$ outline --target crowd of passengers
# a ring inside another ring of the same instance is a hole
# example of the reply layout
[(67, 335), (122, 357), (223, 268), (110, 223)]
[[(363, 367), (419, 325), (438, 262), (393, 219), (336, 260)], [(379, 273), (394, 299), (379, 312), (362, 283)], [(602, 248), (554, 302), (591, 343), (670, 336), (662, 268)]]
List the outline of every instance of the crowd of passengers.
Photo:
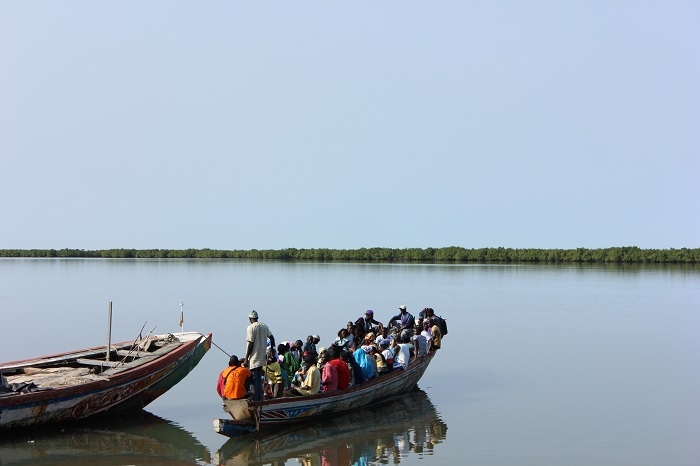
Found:
[(407, 370), (410, 361), (414, 358), (420, 358), (440, 348), (445, 324), (441, 317), (436, 316), (432, 308), (424, 308), (416, 319), (402, 304), (399, 308), (399, 313), (391, 318), (386, 326), (376, 319), (372, 310), (367, 310), (362, 317), (340, 329), (333, 343), (327, 347), (319, 346), (320, 335), (309, 335), (305, 343), (300, 340), (280, 343), (276, 348), (268, 346), (267, 353), (268, 360), (264, 370), (266, 385), (266, 398), (276, 398), (284, 396), (301, 396), (336, 390), (344, 390), (352, 386), (360, 384), (395, 370)]

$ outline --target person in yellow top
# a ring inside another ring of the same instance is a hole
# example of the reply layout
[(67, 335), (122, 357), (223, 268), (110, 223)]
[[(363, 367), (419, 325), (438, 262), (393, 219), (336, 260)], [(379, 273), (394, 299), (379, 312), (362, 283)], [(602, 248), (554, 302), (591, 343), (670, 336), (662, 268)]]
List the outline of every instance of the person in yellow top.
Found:
[(217, 393), (222, 397), (224, 411), (230, 413), (233, 419), (250, 419), (250, 414), (248, 409), (246, 379), (250, 378), (252, 374), (250, 370), (242, 366), (240, 360), (234, 355), (229, 358), (229, 366), (220, 373), (217, 385)]
[(321, 373), (317, 366), (317, 356), (313, 353), (308, 353), (304, 359), (306, 363), (306, 371), (303, 377), (303, 381), (300, 387), (292, 386), (288, 394), (300, 396), (309, 395), (314, 395), (319, 393), (321, 386)]
[(268, 362), (265, 368), (265, 372), (268, 379), (272, 395), (272, 398), (279, 398), (283, 396), (284, 388), (284, 380), (282, 376), (282, 369), (276, 357), (270, 351), (268, 354)]
[(432, 326), (430, 329), (431, 338), (432, 338), (431, 352), (440, 348), (441, 346), (442, 333), (438, 325), (436, 324), (435, 319), (430, 319), (430, 325)]

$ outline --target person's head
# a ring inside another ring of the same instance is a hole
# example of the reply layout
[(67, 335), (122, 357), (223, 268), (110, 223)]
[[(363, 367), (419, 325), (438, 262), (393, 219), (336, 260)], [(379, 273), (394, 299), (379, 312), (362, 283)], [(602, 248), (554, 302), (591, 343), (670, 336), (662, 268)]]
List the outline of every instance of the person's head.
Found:
[(434, 310), (431, 308), (427, 308), (426, 315), (427, 316), (431, 317), (434, 316)]
[(341, 360), (347, 363), (349, 361), (349, 357), (350, 353), (348, 351), (344, 350), (340, 352), (340, 356), (339, 354)]
[(336, 359), (340, 356), (338, 354), (339, 348), (336, 346), (332, 346), (328, 348), (327, 352), (329, 360)]
[(279, 354), (283, 355), (287, 353), (288, 349), (286, 345), (284, 344), (279, 344), (277, 348)]
[(347, 329), (343, 328), (344, 329), (340, 329), (338, 333), (338, 337), (342, 338), (346, 338), (348, 334)]
[(302, 348), (303, 344), (304, 343), (300, 340), (296, 340), (295, 345), (298, 349)]
[(258, 319), (258, 315), (257, 311), (253, 310), (249, 313), (249, 320), (252, 322), (256, 322)]
[(310, 334), (307, 338), (307, 343), (313, 343), (314, 341), (314, 337), (311, 335)]
[(398, 307), (400, 308), (399, 309), (402, 314), (406, 313), (407, 311), (406, 305), (402, 305)]
[(236, 367), (241, 365), (241, 363), (239, 359), (236, 355), (231, 355), (229, 361), (229, 366)]
[(365, 318), (368, 319), (373, 319), (374, 314), (373, 311), (374, 310), (366, 310), (365, 313)]
[(315, 353), (309, 352), (305, 355), (304, 360), (308, 367), (309, 366), (315, 364), (317, 361), (317, 356)]
[(355, 324), (351, 321), (349, 321), (346, 326), (347, 330), (348, 328), (349, 333), (353, 333), (354, 331)]
[(313, 342), (314, 344), (318, 344), (320, 341), (320, 336), (316, 334), (317, 335), (313, 335)]
[(423, 327), (425, 330), (430, 329), (431, 323), (430, 324), (430, 319), (425, 319), (423, 323)]

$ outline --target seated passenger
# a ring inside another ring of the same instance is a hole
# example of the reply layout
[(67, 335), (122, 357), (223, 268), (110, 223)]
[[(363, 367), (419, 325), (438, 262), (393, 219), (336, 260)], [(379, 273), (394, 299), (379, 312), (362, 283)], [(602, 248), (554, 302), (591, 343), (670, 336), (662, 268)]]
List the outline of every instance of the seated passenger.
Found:
[(351, 372), (347, 363), (340, 359), (341, 352), (348, 352), (334, 346), (328, 349), (328, 354), (330, 359), (328, 364), (333, 365), (336, 369), (338, 377), (338, 389), (343, 390), (347, 389), (349, 385), (351, 376)]
[(368, 355), (369, 358), (374, 370), (374, 378), (378, 377), (380, 373), (379, 368), (380, 364), (384, 365), (383, 358), (380, 352), (378, 347), (373, 344), (370, 347), (371, 349)]
[(283, 371), (283, 377), (285, 380), (285, 389), (290, 389), (291, 381), (294, 376), (295, 372), (301, 367), (297, 360), (293, 355), (288, 349), (286, 345), (278, 345), (278, 352), (283, 360), (280, 364)]
[(323, 364), (321, 380), (322, 390), (324, 392), (336, 390), (338, 389), (338, 373), (336, 367), (330, 363), (330, 357), (328, 351), (323, 353), (324, 364)]
[(391, 343), (389, 339), (385, 339), (380, 342), (381, 353), (386, 363), (389, 373), (393, 369), (394, 359), (394, 350), (391, 346)]
[[(349, 387), (355, 386), (355, 374), (354, 376), (355, 371), (354, 367), (351, 363), (350, 360), (352, 356), (349, 350), (344, 350), (340, 352), (340, 358), (341, 362), (347, 366), (349, 375), (348, 386)], [(358, 370), (361, 374), (361, 372), (358, 365)]]
[(349, 349), (353, 342), (354, 343), (359, 343), (355, 341), (355, 326), (353, 322), (349, 321), (347, 324), (346, 328), (347, 332), (347, 336), (346, 337), (348, 340), (347, 348)]
[(423, 333), (416, 329), (416, 334), (412, 338), (415, 353), (414, 354), (416, 358), (425, 356), (429, 350), (429, 334), (427, 338)]
[(320, 392), (321, 384), (321, 374), (316, 364), (317, 360), (317, 355), (314, 353), (308, 353), (305, 357), (306, 369), (305, 373), (302, 373), (302, 381), (300, 387), (292, 386), (288, 393), (294, 395), (301, 396), (318, 394)]
[(303, 343), (301, 340), (297, 340), (293, 343), (295, 344), (290, 345), (290, 352), (292, 355), (296, 360), (300, 367), (303, 360)]
[(372, 354), (375, 360), (377, 371), (377, 375), (385, 374), (389, 372), (389, 368), (383, 355), (381, 349), (375, 346)]
[(264, 368), (265, 374), (268, 378), (271, 391), (271, 398), (278, 398), (283, 396), (284, 386), (284, 381), (280, 364), (278, 362), (276, 357), (272, 351), (268, 351), (268, 355), (267, 364)]
[(436, 323), (435, 319), (431, 318), (429, 322), (431, 326), (431, 332), (430, 330), (431, 335), (432, 345), (431, 351), (434, 351), (440, 348), (441, 346), (442, 333), (439, 327)]
[(223, 405), (223, 410), (231, 415), (234, 420), (250, 419), (251, 416), (248, 408), (247, 395), (246, 379), (253, 377), (251, 371), (242, 365), (237, 356), (234, 355), (229, 358), (229, 366), (222, 371), (217, 382), (217, 393), (222, 397)]
[(303, 345), (302, 350), (303, 352), (312, 353), (318, 355), (318, 351), (316, 345), (314, 335), (309, 335), (307, 338), (306, 343)]
[(405, 338), (409, 338), (413, 336), (415, 321), (414, 317), (408, 312), (406, 307), (407, 306), (403, 305), (399, 307), (400, 313), (395, 316), (391, 318), (391, 322), (396, 322), (399, 331), (401, 336)]
[(334, 345), (341, 348), (346, 348), (348, 343), (348, 332), (346, 328), (343, 328), (338, 331), (337, 337), (334, 342)]
[(366, 346), (357, 349), (353, 352), (353, 356), (356, 361), (360, 367), (362, 372), (362, 377), (365, 381), (374, 378), (375, 374), (375, 370), (373, 365), (368, 356), (368, 352), (371, 352), (371, 347)]
[(400, 334), (394, 341), (394, 361), (393, 368), (407, 370), (410, 358), (410, 348), (403, 337)]
[(355, 345), (353, 345), (348, 352), (348, 363), (351, 368), (353, 376), (353, 385), (358, 385), (364, 383), (365, 379), (362, 368), (355, 357), (355, 352), (359, 351)]
[(387, 341), (390, 337), (389, 333), (389, 329), (386, 327), (382, 327), (381, 331), (380, 331), (375, 339), (375, 344), (380, 345), (382, 340), (387, 339)]
[(378, 331), (383, 327), (383, 324), (375, 319), (374, 318), (374, 314), (372, 310), (366, 310), (364, 316), (358, 319), (355, 324), (362, 327), (365, 335), (366, 333)]

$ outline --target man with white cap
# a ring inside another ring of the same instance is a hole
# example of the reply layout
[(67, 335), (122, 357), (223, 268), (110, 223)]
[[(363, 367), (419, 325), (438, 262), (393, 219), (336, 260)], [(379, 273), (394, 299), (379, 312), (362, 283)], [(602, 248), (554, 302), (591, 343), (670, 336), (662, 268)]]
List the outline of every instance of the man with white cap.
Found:
[(415, 319), (407, 310), (406, 305), (401, 305), (399, 308), (400, 312), (399, 314), (391, 318), (390, 322), (399, 321), (399, 325), (398, 328), (401, 336), (407, 340), (405, 341), (409, 341), (414, 334)]
[(267, 351), (267, 340), (269, 337), (272, 348), (275, 348), (275, 340), (267, 325), (258, 321), (258, 313), (253, 309), (249, 314), (249, 318), (250, 324), (247, 328), (246, 335), (247, 346), (246, 355), (246, 361), (254, 379), (254, 401), (263, 401), (263, 369), (267, 361), (266, 355)]

